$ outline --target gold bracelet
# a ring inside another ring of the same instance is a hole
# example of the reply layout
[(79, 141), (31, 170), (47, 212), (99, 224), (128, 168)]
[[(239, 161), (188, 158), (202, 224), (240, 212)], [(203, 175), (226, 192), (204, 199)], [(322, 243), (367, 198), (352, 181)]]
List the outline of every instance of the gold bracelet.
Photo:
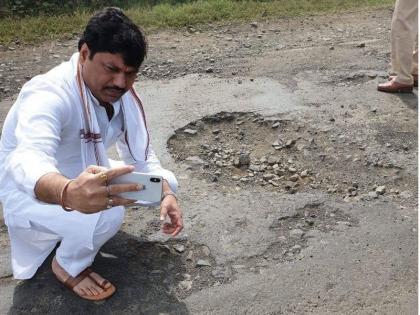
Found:
[(168, 192), (164, 192), (162, 195), (161, 201), (162, 203), (163, 199), (170, 195), (172, 195), (178, 202), (178, 198), (177, 196), (174, 192), (170, 191)]
[(64, 201), (65, 193), (70, 183), (73, 182), (73, 179), (71, 179), (67, 181), (63, 188), (61, 192), (60, 199), (60, 203), (62, 207), (64, 210), (69, 212), (75, 210), (71, 208), (66, 206)]

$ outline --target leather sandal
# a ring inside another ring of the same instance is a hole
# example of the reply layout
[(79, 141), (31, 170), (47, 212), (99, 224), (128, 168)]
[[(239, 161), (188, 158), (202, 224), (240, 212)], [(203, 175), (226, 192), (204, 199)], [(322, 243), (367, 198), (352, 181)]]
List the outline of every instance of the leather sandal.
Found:
[[(84, 299), (94, 301), (99, 301), (104, 300), (108, 298), (114, 294), (116, 290), (115, 286), (111, 284), (111, 286), (106, 289), (105, 286), (110, 282), (107, 280), (105, 280), (100, 283), (93, 277), (91, 275), (93, 271), (87, 267), (85, 270), (81, 272), (78, 276), (74, 278), (70, 276), (63, 282), (62, 282), (57, 278), (60, 282), (79, 296)], [(81, 295), (74, 290), (74, 287), (78, 285), (81, 281), (88, 277), (105, 291), (97, 295)]]

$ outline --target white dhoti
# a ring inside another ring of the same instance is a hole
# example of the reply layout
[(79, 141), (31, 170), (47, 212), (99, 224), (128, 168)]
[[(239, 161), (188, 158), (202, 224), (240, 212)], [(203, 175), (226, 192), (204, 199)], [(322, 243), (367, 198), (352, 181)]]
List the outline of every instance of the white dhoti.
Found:
[(13, 274), (16, 279), (28, 279), (32, 277), (43, 262), (56, 246), (58, 242), (61, 242), (56, 252), (56, 258), (61, 267), (74, 277), (76, 276), (87, 267), (91, 265), (101, 246), (117, 233), (123, 221), (124, 211), (123, 207), (116, 207), (101, 212), (97, 223), (94, 229), (90, 246), (78, 238), (80, 234), (80, 224), (72, 225), (71, 220), (61, 227), (56, 224), (57, 220), (63, 221), (62, 215), (58, 215), (42, 222), (35, 222), (29, 219), (30, 227), (19, 227), (9, 226), (8, 229), (11, 242)]

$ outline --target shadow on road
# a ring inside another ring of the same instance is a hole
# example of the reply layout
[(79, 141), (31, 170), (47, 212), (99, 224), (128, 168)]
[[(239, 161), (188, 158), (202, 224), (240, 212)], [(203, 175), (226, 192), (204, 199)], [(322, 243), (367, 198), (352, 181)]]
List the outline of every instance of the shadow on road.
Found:
[(397, 94), (403, 103), (409, 108), (413, 110), (418, 111), (418, 91), (416, 87), (413, 91), (413, 93), (409, 93), (403, 94), (405, 93), (399, 93)]
[(123, 232), (120, 232), (105, 245), (95, 259), (92, 269), (111, 281), (117, 288), (117, 292), (109, 300), (101, 302), (91, 302), (83, 300), (59, 283), (55, 278), (50, 269), (52, 254), (46, 261), (31, 280), (24, 281), (15, 288), (12, 307), (9, 311), (9, 315), (16, 314), (113, 314), (189, 314), (184, 303), (180, 302), (175, 295), (175, 289), (185, 272), (184, 267), (179, 256), (168, 250), (168, 246), (163, 245), (162, 243), (146, 242)]

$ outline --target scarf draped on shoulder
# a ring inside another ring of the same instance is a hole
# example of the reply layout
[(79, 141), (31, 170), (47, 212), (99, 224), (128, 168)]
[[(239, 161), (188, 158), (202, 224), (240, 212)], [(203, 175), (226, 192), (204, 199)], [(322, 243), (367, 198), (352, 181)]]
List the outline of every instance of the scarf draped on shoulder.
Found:
[[(121, 97), (121, 107), (124, 118), (123, 136), (117, 141), (117, 150), (121, 159), (132, 164), (146, 161), (148, 155), (150, 136), (147, 128), (146, 119), (141, 99), (133, 88), (132, 88)], [(77, 62), (72, 59), (76, 77), (74, 89), (77, 89), (78, 99), (80, 102), (78, 109), (80, 116), (81, 125), (80, 131), (81, 149), (83, 164), (85, 168), (91, 165), (95, 165), (109, 167), (109, 163), (105, 146), (103, 142), (92, 101), (87, 92), (87, 88), (82, 77), (82, 67), (77, 57)]]

